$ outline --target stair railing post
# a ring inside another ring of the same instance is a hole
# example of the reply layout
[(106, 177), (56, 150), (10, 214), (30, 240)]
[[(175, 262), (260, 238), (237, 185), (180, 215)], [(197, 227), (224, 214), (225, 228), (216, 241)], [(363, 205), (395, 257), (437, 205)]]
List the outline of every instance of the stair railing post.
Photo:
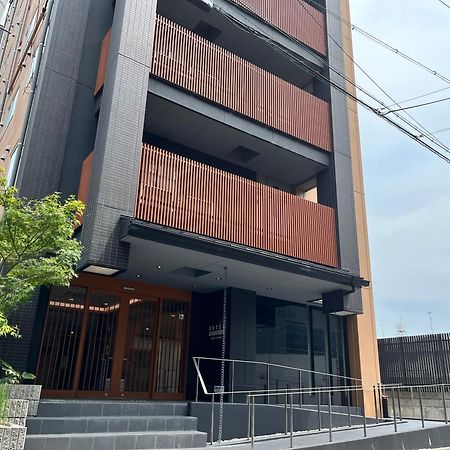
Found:
[(332, 442), (332, 408), (331, 403), (332, 405), (331, 396), (331, 390), (329, 390), (328, 393), (328, 407), (329, 425), (329, 441)]
[(234, 403), (234, 390), (235, 372), (235, 361), (232, 361), (231, 376), (231, 403)]
[(290, 394), (290, 448), (293, 448), (293, 442), (294, 424), (294, 418), (293, 399), (293, 394)]
[(215, 410), (214, 412), (215, 406), (215, 395), (213, 392), (211, 395), (211, 444), (213, 444), (214, 440), (214, 428)]

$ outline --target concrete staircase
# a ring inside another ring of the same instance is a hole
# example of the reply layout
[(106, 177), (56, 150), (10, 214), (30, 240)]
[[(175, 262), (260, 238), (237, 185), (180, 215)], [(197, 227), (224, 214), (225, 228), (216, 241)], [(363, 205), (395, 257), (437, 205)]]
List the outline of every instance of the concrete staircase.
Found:
[(197, 418), (187, 416), (187, 403), (181, 403), (133, 401), (112, 401), (42, 400), (39, 405), (38, 416), (27, 419), (27, 434), (25, 450), (124, 450), (149, 449), (202, 448), (206, 447), (206, 434), (197, 431)]

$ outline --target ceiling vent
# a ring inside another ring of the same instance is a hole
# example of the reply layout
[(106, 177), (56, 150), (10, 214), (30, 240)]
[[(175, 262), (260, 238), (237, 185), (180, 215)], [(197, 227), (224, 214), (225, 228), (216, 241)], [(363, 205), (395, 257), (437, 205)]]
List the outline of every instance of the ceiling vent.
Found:
[(193, 278), (198, 278), (205, 275), (210, 274), (211, 272), (194, 268), (190, 267), (182, 267), (180, 268), (175, 270), (171, 272), (172, 274)]
[(215, 42), (222, 33), (222, 31), (203, 21), (200, 21), (195, 27), (193, 30), (194, 33), (212, 42)]
[(261, 154), (257, 152), (242, 146), (240, 146), (229, 152), (227, 156), (234, 161), (238, 163), (244, 163), (244, 164), (249, 162)]

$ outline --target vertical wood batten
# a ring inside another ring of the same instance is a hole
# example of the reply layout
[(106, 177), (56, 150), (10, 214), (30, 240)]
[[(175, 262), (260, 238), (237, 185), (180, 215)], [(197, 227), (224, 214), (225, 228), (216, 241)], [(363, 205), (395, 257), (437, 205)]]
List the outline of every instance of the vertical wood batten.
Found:
[[(158, 15), (156, 38), (151, 72), (155, 76), (174, 84), (248, 117), (324, 150), (332, 151), (329, 106), (326, 102), (233, 54)], [(247, 79), (250, 79), (250, 89), (246, 92)]]
[(142, 149), (142, 153), (135, 215), (137, 219), (269, 251), (334, 267), (338, 266), (335, 220), (334, 210), (325, 206), (313, 203), (296, 196), (188, 159), (145, 144)]
[(267, 22), (283, 31), (302, 42), (323, 55), (327, 54), (326, 33), (326, 22), (324, 13), (302, 0), (230, 0), (233, 2), (257, 15)]

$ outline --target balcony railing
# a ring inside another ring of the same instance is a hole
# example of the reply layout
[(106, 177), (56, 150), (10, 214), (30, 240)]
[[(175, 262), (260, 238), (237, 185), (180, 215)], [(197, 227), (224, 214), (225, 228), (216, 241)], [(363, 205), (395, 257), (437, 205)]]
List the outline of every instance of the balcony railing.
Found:
[(334, 267), (338, 265), (334, 210), (273, 188), (188, 159), (148, 145), (143, 145), (141, 165), (135, 214), (137, 219), (255, 248)]
[(324, 14), (304, 1), (302, 0), (230, 0), (233, 2), (249, 10), (259, 16), (267, 22), (285, 32), (323, 55), (327, 53), (326, 44), (326, 22)]
[(331, 151), (331, 131), (329, 105), (320, 99), (210, 42), (187, 30), (163, 17), (158, 16), (157, 21), (152, 72), (156, 76), (236, 112), (325, 150)]

